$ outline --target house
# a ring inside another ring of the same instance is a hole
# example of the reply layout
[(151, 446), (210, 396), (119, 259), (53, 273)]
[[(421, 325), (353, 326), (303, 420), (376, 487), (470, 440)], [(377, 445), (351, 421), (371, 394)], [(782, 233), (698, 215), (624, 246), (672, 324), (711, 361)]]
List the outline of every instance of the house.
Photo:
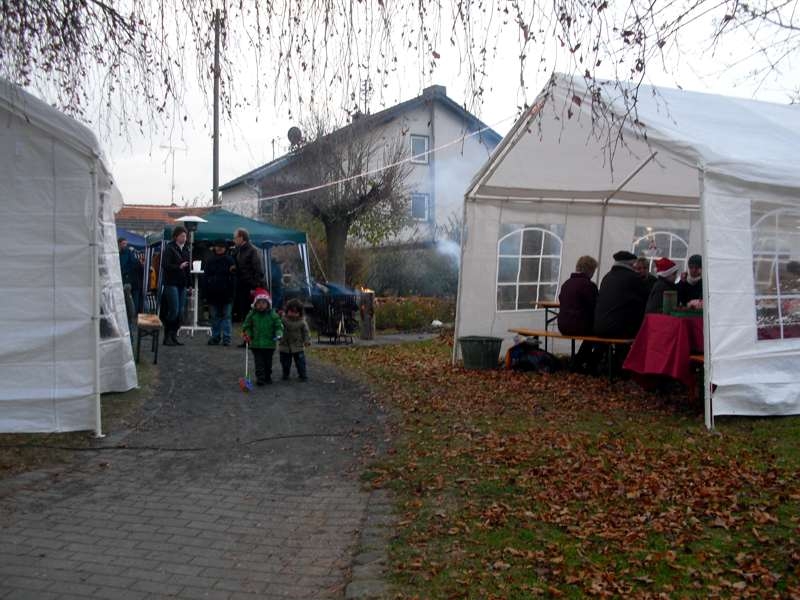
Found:
[[(580, 77), (556, 75), (531, 109), (519, 119), (490, 160), (475, 174), (467, 196), (455, 335), (502, 336), (506, 347), (512, 343), (511, 328), (544, 329), (546, 314), (539, 303), (558, 299), (558, 289), (582, 254), (599, 259), (598, 277), (603, 277), (613, 264), (613, 253), (620, 250), (670, 258), (682, 266), (688, 255), (702, 253), (703, 265), (706, 424), (711, 428), (715, 415), (800, 415), (800, 289), (796, 276), (800, 262), (800, 171), (796, 168), (800, 146), (800, 112), (796, 107), (639, 84), (635, 118), (630, 118), (631, 86), (624, 82), (588, 82)], [(625, 139), (609, 160), (610, 139)], [(618, 128), (599, 136), (604, 123)]]
[(168, 206), (160, 205), (133, 205), (129, 204), (124, 206), (115, 214), (115, 221), (117, 226), (140, 235), (145, 236), (150, 233), (159, 233), (166, 227), (174, 227), (176, 218), (188, 215), (203, 216), (215, 208), (211, 207), (183, 207), (173, 204)]
[[(432, 240), (444, 230), (452, 229), (462, 218), (464, 193), (473, 174), (488, 158), (501, 139), (500, 135), (447, 96), (445, 87), (436, 85), (424, 89), (420, 96), (374, 114), (355, 117), (370, 120), (370, 135), (378, 135), (391, 141), (402, 135), (407, 141), (411, 172), (406, 181), (409, 192), (409, 216), (412, 224), (396, 241), (419, 241)], [(292, 207), (290, 199), (277, 206), (268, 199), (274, 188), (270, 185), (291, 167), (293, 155), (289, 153), (250, 171), (220, 186), (222, 207), (250, 217), (261, 217), (271, 220), (281, 217), (275, 212)], [(352, 124), (339, 129), (336, 134), (345, 132)]]

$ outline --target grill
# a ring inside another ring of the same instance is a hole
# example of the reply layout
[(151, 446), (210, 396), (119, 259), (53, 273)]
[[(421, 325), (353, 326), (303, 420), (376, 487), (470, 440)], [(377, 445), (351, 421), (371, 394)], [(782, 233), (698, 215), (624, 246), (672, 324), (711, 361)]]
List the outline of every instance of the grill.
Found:
[(311, 300), (313, 307), (311, 318), (314, 327), (318, 333), (316, 341), (321, 342), (327, 337), (327, 343), (334, 344), (353, 344), (353, 334), (358, 330), (359, 294), (332, 293), (316, 293), (312, 295)]

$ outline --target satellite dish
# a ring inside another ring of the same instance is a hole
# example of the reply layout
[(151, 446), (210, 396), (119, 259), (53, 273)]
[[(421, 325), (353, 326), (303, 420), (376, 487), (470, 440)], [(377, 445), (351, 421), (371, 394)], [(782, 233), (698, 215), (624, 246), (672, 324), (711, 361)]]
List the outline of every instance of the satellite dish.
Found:
[(302, 132), (298, 127), (294, 126), (288, 130), (288, 138), (291, 144), (295, 146), (299, 144), (302, 140)]

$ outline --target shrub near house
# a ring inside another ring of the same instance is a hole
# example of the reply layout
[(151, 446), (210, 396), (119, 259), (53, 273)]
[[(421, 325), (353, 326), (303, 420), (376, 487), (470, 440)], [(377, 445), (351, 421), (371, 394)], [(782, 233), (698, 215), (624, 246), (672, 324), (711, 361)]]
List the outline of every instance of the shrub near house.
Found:
[(411, 297), (382, 297), (376, 299), (376, 329), (381, 330), (416, 331), (428, 328), (433, 320), (438, 320), (444, 323), (453, 323), (455, 316), (455, 300), (451, 298)]

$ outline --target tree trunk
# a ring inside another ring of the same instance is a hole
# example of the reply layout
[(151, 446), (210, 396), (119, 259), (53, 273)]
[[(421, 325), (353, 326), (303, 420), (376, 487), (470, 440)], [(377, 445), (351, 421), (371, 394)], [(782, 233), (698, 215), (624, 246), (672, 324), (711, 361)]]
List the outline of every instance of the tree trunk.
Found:
[(329, 281), (335, 283), (345, 284), (346, 269), (345, 262), (345, 252), (346, 244), (350, 223), (346, 221), (338, 221), (324, 223), (326, 235), (327, 251), (327, 273)]

